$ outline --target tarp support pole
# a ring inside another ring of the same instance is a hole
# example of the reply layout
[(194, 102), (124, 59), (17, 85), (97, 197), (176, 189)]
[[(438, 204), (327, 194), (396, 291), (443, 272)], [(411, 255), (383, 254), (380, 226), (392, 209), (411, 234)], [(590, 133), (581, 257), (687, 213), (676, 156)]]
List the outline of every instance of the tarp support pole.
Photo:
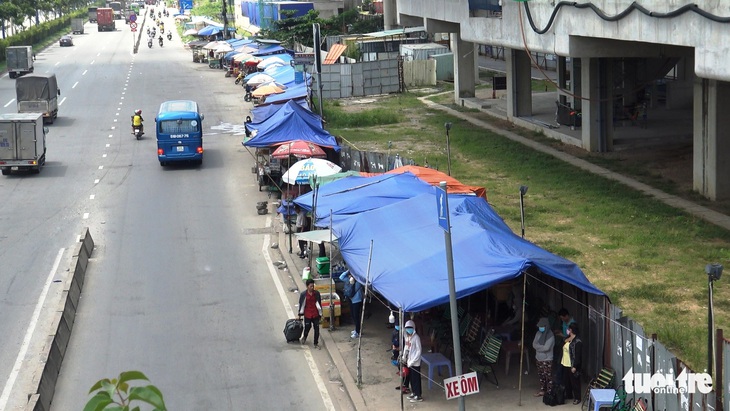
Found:
[(525, 336), (525, 325), (526, 295), (527, 273), (523, 272), (523, 280), (522, 301), (521, 303), (522, 307), (521, 330), (520, 353), (520, 370), (518, 386), (519, 395), (518, 400), (518, 405), (522, 406), (522, 384), (523, 368)]
[[(361, 319), (360, 317), (361, 325), (361, 331), (358, 337), (357, 360), (357, 378), (356, 380), (358, 387), (362, 387), (362, 358), (361, 354), (362, 336), (362, 326), (364, 319), (364, 312), (365, 302), (368, 296), (368, 292), (369, 284), (371, 263), (372, 259), (373, 247), (373, 239), (370, 242), (370, 248), (368, 260), (368, 266), (366, 276), (366, 280), (364, 288), (363, 299), (363, 308), (361, 311)], [(331, 267), (331, 260), (330, 265)]]

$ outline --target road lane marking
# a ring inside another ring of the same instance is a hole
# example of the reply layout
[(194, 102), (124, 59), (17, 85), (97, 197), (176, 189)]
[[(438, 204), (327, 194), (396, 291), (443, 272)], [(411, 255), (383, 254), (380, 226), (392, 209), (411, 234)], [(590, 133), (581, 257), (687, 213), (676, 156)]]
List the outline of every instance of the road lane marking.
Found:
[(95, 179), (94, 182), (95, 185), (99, 183), (100, 181), (100, 179)]
[(84, 213), (82, 218), (84, 219), (88, 219), (89, 217), (89, 213)]
[(64, 101), (65, 103), (66, 97), (65, 97), (59, 102), (58, 106), (59, 104), (59, 106), (63, 104)]
[[(264, 237), (262, 252), (271, 276), (286, 312), (288, 318), (294, 318), (296, 317), (293, 311), (276, 271), (275, 271), (271, 257), (269, 254), (270, 235), (266, 234)], [(304, 349), (304, 355), (324, 404), (327, 410), (335, 410), (332, 400), (327, 392), (327, 388), (319, 373), (317, 366), (310, 349)], [(266, 221), (266, 226), (271, 227), (271, 217), (269, 216)]]
[(104, 166), (102, 165), (98, 167), (99, 170), (103, 170)]
[(72, 89), (76, 87), (78, 84), (78, 80), (77, 83), (76, 81), (72, 87)]
[(14, 97), (13, 99), (11, 99), (8, 103), (4, 105), (4, 107), (8, 107), (9, 105), (15, 101)]
[(25, 358), (27, 351), (29, 347), (31, 338), (37, 325), (40, 314), (54, 276), (58, 268), (65, 249), (61, 248), (57, 255), (51, 270), (42, 290), (38, 300), (19, 352), (13, 367), (0, 397), (0, 410), (4, 410), (9, 400), (9, 397)]
[(94, 200), (95, 199), (95, 195), (93, 194), (89, 196), (90, 201), (91, 200)]
[(84, 70), (82, 74), (82, 76), (86, 74), (88, 71), (89, 70)]
[(93, 65), (95, 61), (96, 60), (91, 60), (93, 61), (89, 64), (92, 65)]

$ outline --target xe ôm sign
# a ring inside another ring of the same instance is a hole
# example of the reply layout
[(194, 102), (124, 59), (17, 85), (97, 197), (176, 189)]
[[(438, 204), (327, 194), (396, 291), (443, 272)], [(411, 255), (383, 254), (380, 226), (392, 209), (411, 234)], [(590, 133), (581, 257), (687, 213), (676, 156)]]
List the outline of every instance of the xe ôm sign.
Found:
[(479, 385), (476, 371), (470, 373), (461, 375), (450, 378), (444, 380), (444, 384), (446, 393), (447, 400), (463, 396), (474, 394), (479, 392)]

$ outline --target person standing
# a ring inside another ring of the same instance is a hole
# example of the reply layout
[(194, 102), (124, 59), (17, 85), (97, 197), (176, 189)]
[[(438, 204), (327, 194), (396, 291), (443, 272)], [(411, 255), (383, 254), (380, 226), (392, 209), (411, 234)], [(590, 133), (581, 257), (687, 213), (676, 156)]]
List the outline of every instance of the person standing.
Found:
[(565, 388), (566, 398), (570, 395), (572, 395), (574, 405), (581, 403), (581, 383), (580, 379), (582, 362), (582, 342), (578, 335), (579, 330), (577, 323), (573, 322), (568, 327), (566, 332), (567, 336), (563, 345), (561, 359), (560, 363), (562, 367), (562, 381)]
[[(299, 205), (295, 205), (294, 209), (296, 213), (296, 232), (299, 233), (306, 231), (306, 219), (307, 221), (306, 211), (302, 209)], [(298, 240), (299, 251), (298, 256), (303, 259), (306, 258), (306, 241), (302, 240)]]
[(361, 330), (361, 321), (364, 298), (364, 286), (355, 280), (354, 276), (347, 270), (340, 276), (340, 280), (345, 282), (344, 294), (349, 300), (350, 298), (351, 306), (350, 310), (355, 329), (351, 333), (351, 339), (359, 338)]
[(301, 344), (305, 344), (310, 330), (313, 326), (314, 330), (314, 348), (319, 348), (318, 344), (320, 331), (319, 328), (320, 319), (322, 315), (321, 295), (318, 290), (315, 290), (314, 285), (315, 283), (313, 279), (308, 279), (306, 282), (306, 290), (301, 292), (299, 300), (299, 319), (304, 318), (304, 335), (301, 341)]
[(555, 341), (554, 333), (549, 328), (549, 320), (545, 317), (541, 317), (537, 323), (538, 331), (533, 341), (533, 347), (536, 351), (536, 361), (540, 385), (540, 390), (534, 395), (538, 397), (542, 396), (551, 391), (552, 387), (552, 374), (553, 352)]
[(407, 363), (409, 377), (410, 379), (411, 393), (409, 397), (411, 403), (422, 402), (421, 371), (421, 364), (422, 348), (420, 338), (415, 329), (415, 324), (413, 320), (408, 320), (405, 325), (406, 336), (405, 341), (405, 349), (404, 353)]

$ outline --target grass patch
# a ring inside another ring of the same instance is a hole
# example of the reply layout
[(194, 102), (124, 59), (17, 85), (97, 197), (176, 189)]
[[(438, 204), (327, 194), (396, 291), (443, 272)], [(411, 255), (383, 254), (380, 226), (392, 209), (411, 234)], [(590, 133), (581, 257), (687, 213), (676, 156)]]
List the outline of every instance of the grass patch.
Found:
[[(415, 95), (405, 95), (378, 100), (377, 109), (392, 114), (398, 121), (353, 129), (335, 121), (328, 123), (330, 133), (342, 136), (361, 150), (398, 153), (402, 156), (444, 171), (447, 167), (444, 122), (453, 123), (450, 131), (452, 175), (464, 183), (486, 187), (489, 202), (515, 232), (520, 232), (519, 185), (529, 185), (529, 190), (525, 198), (525, 238), (548, 250), (576, 262), (592, 282), (606, 293), (629, 316), (641, 324), (648, 334), (657, 333), (660, 341), (696, 370), (703, 369), (706, 356), (707, 281), (704, 272), (705, 264), (715, 261), (730, 267), (730, 233), (618, 183), (587, 172), (506, 138), (502, 134), (479, 128), (466, 121), (423, 106)], [(621, 161), (602, 158), (584, 152), (580, 157), (628, 175), (636, 174), (662, 189), (671, 187), (643, 169), (624, 169)], [(730, 329), (730, 287), (720, 282), (715, 287), (716, 324), (718, 328)], [(561, 144), (535, 132), (521, 129), (473, 110), (460, 111), (517, 134), (554, 147)], [(328, 116), (339, 117), (338, 110), (353, 112), (352, 106), (327, 105)], [(447, 93), (429, 98), (436, 102), (453, 105), (453, 93)], [(370, 107), (362, 111), (371, 123), (385, 114), (369, 113)]]

